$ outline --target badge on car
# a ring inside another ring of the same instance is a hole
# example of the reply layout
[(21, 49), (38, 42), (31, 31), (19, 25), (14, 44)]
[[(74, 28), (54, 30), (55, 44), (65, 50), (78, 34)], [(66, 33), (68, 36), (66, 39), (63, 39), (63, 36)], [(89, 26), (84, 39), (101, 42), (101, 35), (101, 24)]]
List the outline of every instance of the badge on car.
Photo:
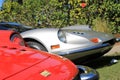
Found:
[(45, 70), (41, 72), (40, 75), (45, 76), (43, 77), (48, 77), (51, 73), (49, 71)]

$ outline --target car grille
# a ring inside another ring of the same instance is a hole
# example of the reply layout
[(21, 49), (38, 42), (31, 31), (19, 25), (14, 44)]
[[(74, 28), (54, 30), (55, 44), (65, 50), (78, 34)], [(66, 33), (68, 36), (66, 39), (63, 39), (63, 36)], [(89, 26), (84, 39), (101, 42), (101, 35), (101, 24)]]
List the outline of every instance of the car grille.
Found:
[(116, 41), (115, 37), (114, 39), (109, 40), (105, 42), (103, 42), (103, 44), (110, 43), (108, 44), (114, 45)]

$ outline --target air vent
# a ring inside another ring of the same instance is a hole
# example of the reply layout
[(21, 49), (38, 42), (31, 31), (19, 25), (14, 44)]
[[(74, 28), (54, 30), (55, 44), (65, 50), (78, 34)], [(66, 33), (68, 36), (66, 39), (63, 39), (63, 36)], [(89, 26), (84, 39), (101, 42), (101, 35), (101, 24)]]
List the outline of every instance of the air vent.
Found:
[(82, 32), (72, 32), (73, 34), (80, 35), (84, 35), (86, 33)]

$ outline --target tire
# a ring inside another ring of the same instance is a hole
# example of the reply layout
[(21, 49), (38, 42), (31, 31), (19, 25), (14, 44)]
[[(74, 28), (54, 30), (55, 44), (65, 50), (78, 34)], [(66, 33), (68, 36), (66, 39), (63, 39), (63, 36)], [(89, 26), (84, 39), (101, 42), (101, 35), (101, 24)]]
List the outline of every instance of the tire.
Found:
[(26, 42), (29, 47), (35, 49), (45, 51), (47, 51), (45, 47), (39, 43), (38, 42), (30, 41), (28, 42)]

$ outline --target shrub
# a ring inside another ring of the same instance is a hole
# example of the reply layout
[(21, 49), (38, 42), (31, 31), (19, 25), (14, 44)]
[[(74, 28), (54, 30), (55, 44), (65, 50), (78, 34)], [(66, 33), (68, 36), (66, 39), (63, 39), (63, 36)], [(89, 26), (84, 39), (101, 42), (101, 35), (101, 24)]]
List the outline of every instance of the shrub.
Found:
[[(56, 28), (63, 27), (68, 25), (81, 24), (87, 24), (92, 25), (95, 30), (98, 30), (100, 27), (102, 31), (107, 32), (111, 31), (112, 33), (116, 33), (120, 32), (120, 11), (120, 0), (23, 0), (23, 4), (18, 4), (16, 1), (18, 0), (12, 0), (15, 2), (11, 2), (11, 0), (5, 0), (4, 7), (3, 5), (3, 10), (0, 11), (0, 21), (4, 21), (17, 22), (27, 25), (33, 26), (36, 27), (58, 27)], [(82, 3), (86, 3), (86, 6), (82, 7), (81, 6)], [(101, 24), (101, 28), (100, 26)], [(106, 29), (103, 29), (104, 28)], [(109, 29), (111, 30), (108, 30)]]

